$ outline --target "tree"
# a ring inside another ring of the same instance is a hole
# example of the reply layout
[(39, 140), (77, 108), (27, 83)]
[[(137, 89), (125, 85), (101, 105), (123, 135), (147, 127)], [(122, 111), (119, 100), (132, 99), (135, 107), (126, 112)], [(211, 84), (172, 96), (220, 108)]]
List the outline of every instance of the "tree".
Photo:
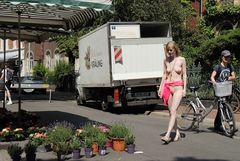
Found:
[(174, 38), (177, 39), (181, 33), (182, 28), (184, 27), (184, 23), (183, 23), (186, 19), (186, 18), (192, 11), (189, 7), (189, 5), (187, 5), (183, 6), (181, 2), (178, 0), (114, 0), (112, 1), (113, 9), (113, 19), (116, 21), (158, 21), (171, 22), (172, 25), (173, 35)]

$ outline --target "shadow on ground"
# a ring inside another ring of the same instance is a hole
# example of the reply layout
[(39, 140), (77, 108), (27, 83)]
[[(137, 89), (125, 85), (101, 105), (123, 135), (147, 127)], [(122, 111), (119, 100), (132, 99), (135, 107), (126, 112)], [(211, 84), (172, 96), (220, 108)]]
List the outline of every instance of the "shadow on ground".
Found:
[(199, 159), (192, 157), (179, 157), (173, 160), (176, 161), (230, 161), (230, 160), (216, 159)]
[[(75, 96), (73, 92), (65, 92), (55, 91), (57, 92), (52, 92), (51, 95), (51, 100), (75, 100)], [(39, 93), (21, 94), (21, 99), (24, 100), (49, 100), (49, 92), (48, 92), (45, 94)], [(14, 92), (12, 94), (12, 99), (14, 100), (18, 100), (18, 93)], [(2, 96), (1, 97), (2, 99)]]
[[(108, 112), (115, 114), (121, 115), (122, 114), (134, 114), (132, 115), (144, 114), (149, 115), (152, 111), (159, 110), (163, 109), (162, 106), (158, 105), (148, 105), (144, 106), (137, 106), (121, 107), (115, 107), (111, 108)], [(85, 106), (91, 108), (99, 110), (101, 110), (101, 105), (100, 103), (92, 102), (87, 102)]]
[(59, 122), (66, 121), (73, 124), (75, 127), (79, 127), (87, 123), (100, 124), (104, 124), (99, 122), (98, 122), (91, 120), (90, 120), (86, 117), (73, 114), (64, 112), (56, 111), (40, 111), (42, 112), (36, 111), (38, 112), (34, 112), (38, 117), (39, 115), (40, 119), (39, 121), (42, 125), (47, 126), (55, 122)]

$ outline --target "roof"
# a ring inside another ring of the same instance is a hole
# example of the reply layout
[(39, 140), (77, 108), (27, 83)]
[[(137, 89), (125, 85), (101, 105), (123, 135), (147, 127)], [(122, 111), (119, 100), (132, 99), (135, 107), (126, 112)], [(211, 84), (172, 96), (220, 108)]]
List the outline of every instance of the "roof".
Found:
[(106, 13), (110, 7), (110, 2), (107, 0), (64, 0), (34, 0), (30, 1), (24, 0), (16, 0), (14, 1), (10, 0), (0, 1), (0, 38), (4, 38), (4, 31), (6, 31), (6, 38), (14, 40), (18, 38), (18, 20), (19, 16), (20, 18), (21, 40), (40, 42), (45, 40), (52, 36), (63, 34), (68, 34), (74, 30), (78, 30), (81, 25), (82, 24), (88, 21), (96, 18)]

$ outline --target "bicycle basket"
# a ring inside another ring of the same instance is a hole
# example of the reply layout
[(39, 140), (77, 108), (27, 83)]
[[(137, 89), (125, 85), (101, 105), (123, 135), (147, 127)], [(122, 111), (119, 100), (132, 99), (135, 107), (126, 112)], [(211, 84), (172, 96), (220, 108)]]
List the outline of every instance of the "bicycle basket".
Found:
[(232, 87), (233, 83), (230, 81), (226, 81), (224, 82), (217, 83), (214, 85), (215, 95), (218, 97), (223, 97), (228, 96), (232, 94)]

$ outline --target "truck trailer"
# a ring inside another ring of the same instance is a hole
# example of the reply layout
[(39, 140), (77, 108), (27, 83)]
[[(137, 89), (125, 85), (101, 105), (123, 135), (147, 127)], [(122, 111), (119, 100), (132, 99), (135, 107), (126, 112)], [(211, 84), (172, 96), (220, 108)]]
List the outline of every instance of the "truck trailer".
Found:
[(76, 99), (78, 105), (82, 105), (89, 101), (96, 101), (101, 102), (101, 108), (105, 111), (115, 107), (127, 107), (141, 105), (147, 105), (158, 104), (160, 101), (157, 91), (163, 74), (163, 61), (165, 57), (165, 53), (164, 48), (167, 42), (172, 40), (171, 27), (170, 23), (164, 22), (108, 22), (80, 38), (78, 43), (79, 49), (79, 68), (76, 79)]

